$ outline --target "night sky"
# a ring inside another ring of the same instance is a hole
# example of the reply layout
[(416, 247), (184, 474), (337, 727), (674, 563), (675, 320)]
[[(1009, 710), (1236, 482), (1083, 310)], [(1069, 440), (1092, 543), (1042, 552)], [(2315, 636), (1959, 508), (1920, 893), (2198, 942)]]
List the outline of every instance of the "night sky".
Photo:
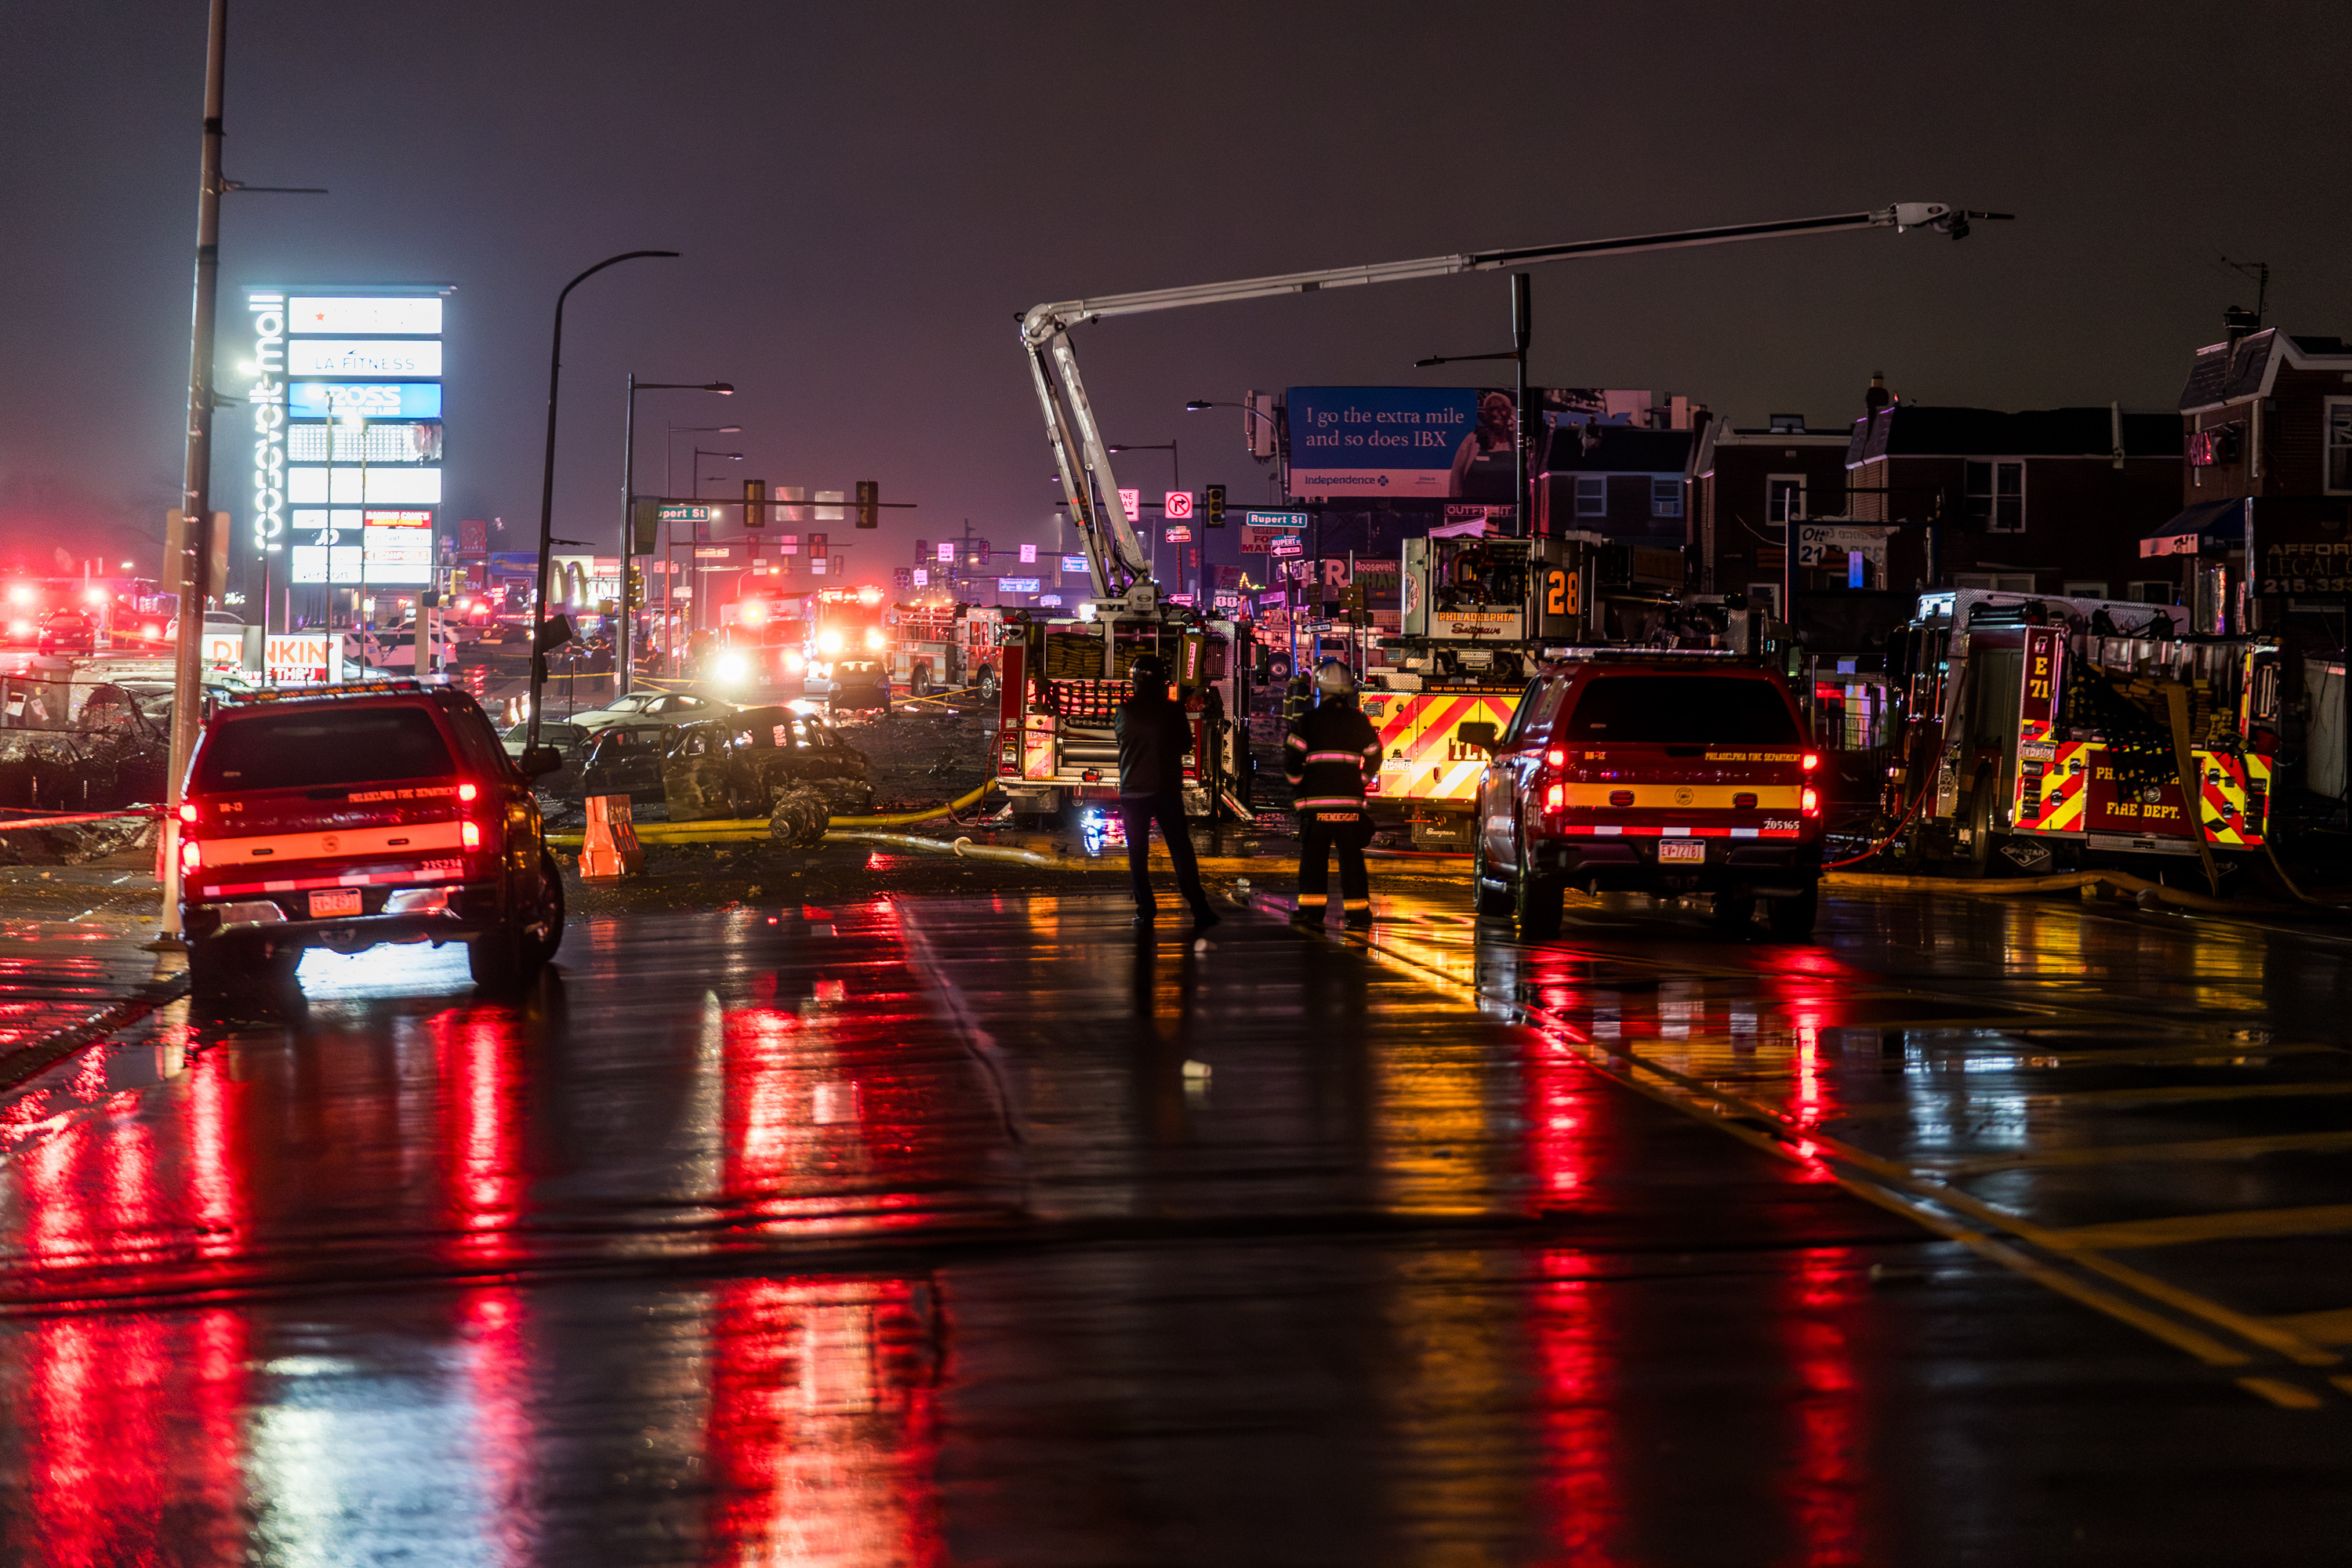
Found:
[[(850, 558), (860, 577), (971, 521), (998, 544), (1050, 540), (1056, 492), (1013, 317), (1038, 300), (1373, 260), (1935, 200), (2018, 214), (1964, 242), (1880, 232), (1565, 265), (1536, 273), (1537, 382), (1679, 392), (1747, 424), (1780, 410), (1843, 425), (1876, 369), (1909, 399), (2019, 409), (2075, 403), (2167, 408), (2225, 305), (2254, 300), (2220, 255), (2273, 264), (2269, 319), (2297, 332), (2352, 331), (2343, 83), (2352, 10), (2338, 5), (1059, 5), (415, 3), (389, 7), (235, 0), (230, 16), (226, 172), (246, 183), (331, 186), (329, 197), (232, 195), (224, 203), (222, 388), (235, 391), (245, 282), (448, 282), (448, 517), (537, 518), (550, 313), (562, 281), (613, 251), (661, 247), (686, 256), (613, 269), (572, 296), (555, 531), (605, 541), (618, 527), (623, 377), (737, 383), (733, 399), (654, 394), (640, 399), (640, 474), (659, 481), (662, 423), (743, 426), (724, 474), (828, 488), (877, 478), (886, 500), (919, 501)], [(0, 377), (0, 562), (156, 534), (178, 489), (205, 13), (204, 0), (8, 0), (0, 9), (6, 374)], [(1507, 284), (1488, 275), (1199, 310), (1085, 328), (1080, 355), (1114, 440), (1182, 443), (1183, 482), (1266, 494), (1230, 411), (1184, 415), (1182, 403), (1291, 384), (1484, 380), (1410, 367), (1413, 358), (1507, 345)], [(239, 411), (226, 411), (215, 500), (244, 519)], [(1121, 482), (1165, 489), (1167, 453), (1135, 453)]]

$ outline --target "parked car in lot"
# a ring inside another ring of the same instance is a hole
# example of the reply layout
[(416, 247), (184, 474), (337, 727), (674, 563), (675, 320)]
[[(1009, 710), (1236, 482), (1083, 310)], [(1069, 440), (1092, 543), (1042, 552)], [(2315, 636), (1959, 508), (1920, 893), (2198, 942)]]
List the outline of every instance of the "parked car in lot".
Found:
[(570, 715), (565, 721), (592, 732), (618, 724), (667, 726), (720, 716), (736, 711), (732, 704), (691, 693), (644, 689), (629, 692), (601, 709)]
[(670, 821), (766, 816), (781, 791), (797, 785), (812, 787), (825, 800), (830, 815), (862, 815), (873, 810), (874, 794), (866, 757), (821, 720), (782, 707), (764, 707), (677, 727), (663, 750), (658, 772)]
[(303, 950), (316, 945), (349, 954), (382, 942), (465, 942), (476, 983), (504, 987), (530, 978), (553, 955), (562, 938), (564, 909), (562, 878), (544, 843), (530, 776), (560, 762), (551, 748), (510, 760), (483, 711), (461, 689), (388, 681), (255, 693), (226, 702), (207, 724), (191, 759), (180, 813), (181, 913), (194, 990), (208, 995), (289, 980)]
[(1794, 701), (1777, 670), (1720, 655), (1632, 650), (1597, 650), (1541, 667), (1491, 752), (1478, 798), (1475, 895), (1479, 914), (1515, 914), (1522, 935), (1539, 938), (1558, 933), (1564, 888), (1638, 890), (1660, 896), (1712, 893), (1718, 923), (1743, 928), (1762, 901), (1774, 934), (1790, 941), (1809, 934), (1816, 919), (1822, 835), (1818, 764)]

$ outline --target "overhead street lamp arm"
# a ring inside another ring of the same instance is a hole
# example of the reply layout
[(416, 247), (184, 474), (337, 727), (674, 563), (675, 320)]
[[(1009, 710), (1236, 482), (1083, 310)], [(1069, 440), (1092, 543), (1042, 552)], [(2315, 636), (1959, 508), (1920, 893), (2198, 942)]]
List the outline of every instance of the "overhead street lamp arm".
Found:
[(589, 278), (608, 268), (636, 258), (677, 258), (680, 253), (665, 250), (636, 250), (610, 257), (578, 274), (560, 291), (555, 310), (551, 354), (550, 393), (543, 469), (541, 519), (540, 523), (536, 599), (530, 647), (530, 709), (525, 750), (536, 747), (540, 736), (541, 697), (545, 668), (544, 649), (541, 647), (547, 610), (551, 559), (552, 490), (555, 462), (563, 313), (569, 293)]
[(1068, 501), (1086, 544), (1098, 593), (1118, 593), (1150, 572), (1140, 546), (1117, 501), (1116, 483), (1067, 334), (1072, 328), (1087, 321), (1180, 308), (1487, 270), (1516, 269), (1565, 260), (1884, 227), (1929, 227), (1957, 239), (1967, 236), (1971, 218), (2005, 219), (2013, 215), (1970, 211), (1938, 203), (1898, 203), (1876, 209), (1812, 217), (1475, 252), (1295, 273), (1038, 304), (1018, 318)]

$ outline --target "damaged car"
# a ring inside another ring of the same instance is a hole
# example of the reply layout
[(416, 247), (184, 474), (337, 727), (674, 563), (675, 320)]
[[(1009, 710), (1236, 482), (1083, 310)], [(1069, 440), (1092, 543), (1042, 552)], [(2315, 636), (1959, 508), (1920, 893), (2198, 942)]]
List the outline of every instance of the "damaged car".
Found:
[(782, 707), (763, 707), (676, 726), (662, 752), (658, 775), (671, 822), (767, 817), (783, 790), (804, 787), (817, 792), (834, 816), (866, 815), (874, 809), (874, 793), (867, 758), (821, 720)]

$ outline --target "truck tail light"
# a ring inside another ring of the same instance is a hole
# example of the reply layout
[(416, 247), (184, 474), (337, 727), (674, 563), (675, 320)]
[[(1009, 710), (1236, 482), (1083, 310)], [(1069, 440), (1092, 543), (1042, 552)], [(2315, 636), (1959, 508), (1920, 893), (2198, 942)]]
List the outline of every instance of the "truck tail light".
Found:
[(1810, 752), (1803, 754), (1801, 761), (1801, 769), (1806, 773), (1815, 772), (1819, 765), (1820, 759), (1818, 754)]
[(1751, 811), (1757, 808), (1759, 799), (1755, 793), (1742, 792), (1733, 795), (1732, 804), (1735, 809)]
[(1817, 817), (1821, 815), (1820, 797), (1817, 789), (1807, 785), (1802, 791), (1801, 798), (1801, 809), (1803, 816), (1809, 817)]
[(461, 847), (468, 850), (479, 849), (482, 845), (482, 831), (479, 824), (471, 820), (466, 820), (461, 823)]
[(473, 803), (478, 796), (478, 786), (471, 782), (461, 782), (457, 787), (457, 797), (460, 803)]
[(194, 802), (184, 802), (177, 807), (179, 819), (184, 824), (194, 825), (198, 818), (198, 808)]
[[(1635, 804), (1635, 792), (1629, 790), (1617, 790), (1612, 792), (1608, 798), (1610, 806), (1620, 808), (1631, 807)], [(1559, 794), (1559, 786), (1554, 786), (1554, 794)]]
[(200, 870), (202, 864), (201, 846), (195, 839), (183, 839), (180, 847), (181, 870), (184, 876)]
[(1565, 806), (1565, 785), (1555, 784), (1547, 787), (1544, 801), (1544, 807), (1547, 812), (1564, 810)]
[(1565, 766), (1566, 754), (1564, 748), (1549, 748), (1544, 754), (1545, 764), (1549, 767), (1557, 769)]

